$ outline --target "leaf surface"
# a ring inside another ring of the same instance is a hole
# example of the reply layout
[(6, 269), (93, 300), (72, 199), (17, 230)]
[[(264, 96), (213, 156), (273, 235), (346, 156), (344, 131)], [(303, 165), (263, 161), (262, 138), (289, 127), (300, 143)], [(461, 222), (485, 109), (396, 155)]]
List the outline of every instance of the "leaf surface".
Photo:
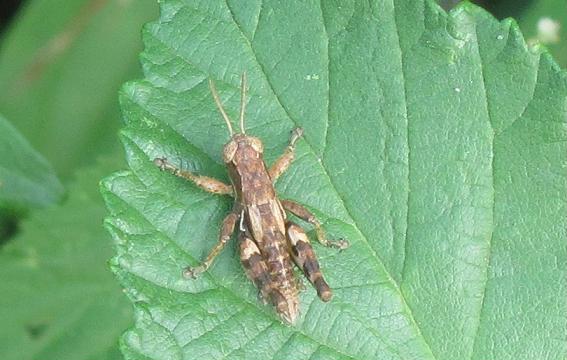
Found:
[(29, 141), (39, 151), (45, 156), (64, 180), (69, 179), (78, 166), (89, 166), (101, 154), (113, 154), (120, 148), (115, 133), (120, 125), (120, 114), (116, 93), (124, 81), (140, 75), (137, 55), (141, 49), (140, 26), (157, 15), (157, 6), (153, 0), (130, 1), (126, 0), (53, 0), (48, 2), (32, 1), (25, 5), (2, 39), (0, 55), (0, 110)]
[[(111, 213), (107, 224), (118, 246), (114, 269), (137, 309), (136, 326), (124, 336), (123, 351), (127, 359), (534, 359), (562, 359), (566, 351), (565, 230), (566, 190), (565, 167), (566, 77), (546, 53), (530, 53), (513, 21), (498, 22), (482, 10), (467, 3), (447, 15), (430, 1), (302, 2), (166, 1), (161, 4), (161, 18), (145, 28), (142, 61), (146, 78), (123, 87), (122, 104), (126, 125), (122, 133), (130, 170), (114, 174), (105, 181), (102, 190)], [(322, 268), (336, 295), (329, 304), (321, 303), (310, 288), (301, 295), (302, 315), (296, 327), (286, 327), (256, 299), (256, 291), (244, 276), (232, 242), (206, 274), (196, 281), (183, 280), (180, 270), (188, 264), (196, 264), (214, 244), (221, 220), (231, 206), (230, 199), (213, 196), (154, 167), (152, 159), (163, 156), (191, 171), (227, 180), (220, 153), (228, 135), (207, 88), (207, 78), (214, 79), (230, 116), (237, 118), (239, 98), (239, 75), (247, 70), (251, 96), (247, 108), (247, 131), (263, 139), (269, 164), (283, 151), (291, 129), (299, 125), (306, 130), (291, 170), (276, 184), (280, 195), (308, 205), (322, 220), (331, 237), (348, 238), (353, 246), (344, 252), (316, 247)]]
[(45, 206), (56, 202), (63, 194), (64, 189), (50, 165), (7, 120), (0, 115), (0, 208), (14, 208), (19, 210), (28, 208)]
[(104, 205), (97, 190), (98, 179), (104, 174), (117, 169), (116, 161), (107, 161), (87, 170), (79, 171), (76, 179), (69, 189), (69, 195), (63, 204), (34, 212), (31, 216), (22, 223), (18, 235), (0, 249), (0, 345), (0, 357), (5, 360), (41, 360), (46, 359), (69, 360), (118, 360), (123, 358), (118, 349), (118, 337), (131, 322), (131, 306), (110, 273), (107, 264), (112, 252), (111, 241), (101, 225), (105, 211)]
[(565, 4), (559, 0), (545, 0), (532, 3), (521, 15), (518, 19), (518, 23), (522, 29), (526, 29), (526, 37), (528, 41), (537, 39), (538, 35), (538, 22), (545, 18), (549, 18), (559, 23), (560, 27), (558, 30), (558, 41), (546, 44), (545, 45), (561, 67), (565, 69), (567, 65), (567, 12), (565, 12)]

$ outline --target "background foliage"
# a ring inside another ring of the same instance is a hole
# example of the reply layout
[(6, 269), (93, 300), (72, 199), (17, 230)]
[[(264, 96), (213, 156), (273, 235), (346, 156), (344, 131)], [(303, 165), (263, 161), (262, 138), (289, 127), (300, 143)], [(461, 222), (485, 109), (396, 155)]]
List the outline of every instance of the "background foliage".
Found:
[[(29, 190), (0, 192), (0, 275), (2, 299), (0, 303), (0, 356), (4, 359), (117, 359), (121, 357), (116, 346), (118, 336), (127, 326), (131, 310), (111, 276), (105, 270), (105, 260), (110, 258), (109, 239), (100, 226), (104, 212), (96, 187), (99, 178), (124, 165), (114, 160), (96, 164), (101, 154), (120, 160), (124, 155), (118, 144), (116, 131), (121, 125), (116, 93), (123, 82), (141, 76), (137, 56), (142, 49), (139, 33), (143, 23), (157, 18), (157, 4), (149, 0), (53, 0), (45, 2), (31, 0), (24, 2), (9, 23), (3, 15), (0, 43), (0, 112), (5, 118), (0, 120), (4, 130), (0, 133), (0, 182)], [(541, 16), (550, 16), (562, 23), (561, 42), (547, 45), (561, 66), (567, 66), (567, 16), (564, 0), (518, 1), (483, 2), (498, 18), (515, 15), (527, 39), (536, 37), (535, 25)], [(548, 359), (560, 354), (562, 343), (558, 341), (555, 351), (548, 346), (540, 349)], [(138, 307), (138, 330), (143, 327), (149, 310)], [(551, 256), (541, 266), (552, 264), (564, 267), (563, 259)], [(279, 149), (284, 137), (266, 136)], [(542, 297), (538, 306), (546, 307), (550, 298)], [(216, 167), (210, 173), (222, 176), (222, 169)], [(199, 158), (188, 154), (186, 158), (196, 160), (195, 165), (201, 164)], [(219, 217), (225, 208), (219, 206), (215, 211)], [(213, 238), (216, 231), (212, 225), (208, 230)], [(175, 140), (175, 147), (182, 147), (182, 140)], [(548, 281), (547, 275), (542, 273), (541, 283)], [(503, 267), (495, 274), (507, 275)], [(274, 147), (268, 153), (273, 157), (276, 151)], [(105, 300), (92, 302), (93, 297)], [(127, 145), (130, 134), (125, 133)], [(41, 209), (50, 203), (52, 208)], [(534, 344), (542, 344), (534, 337)], [(10, 135), (17, 130), (21, 135)], [(534, 313), (542, 312), (537, 306)]]

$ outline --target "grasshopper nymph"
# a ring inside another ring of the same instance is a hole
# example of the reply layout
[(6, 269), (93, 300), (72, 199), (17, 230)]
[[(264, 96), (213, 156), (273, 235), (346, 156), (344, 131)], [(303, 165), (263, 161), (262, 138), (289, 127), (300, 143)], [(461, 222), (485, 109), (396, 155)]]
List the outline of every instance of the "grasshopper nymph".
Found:
[(164, 158), (155, 158), (154, 163), (162, 169), (193, 182), (204, 190), (216, 194), (232, 196), (235, 200), (231, 213), (224, 219), (218, 242), (200, 266), (184, 268), (184, 276), (194, 278), (207, 269), (229, 240), (237, 228), (241, 261), (247, 275), (257, 287), (263, 300), (272, 304), (283, 321), (293, 325), (299, 315), (298, 282), (294, 276), (292, 261), (300, 268), (315, 288), (320, 299), (326, 302), (332, 298), (332, 292), (322, 275), (316, 256), (305, 232), (301, 227), (287, 219), (286, 210), (315, 227), (318, 240), (324, 245), (343, 249), (349, 246), (345, 240), (331, 241), (327, 240), (320, 223), (314, 215), (301, 205), (293, 201), (278, 199), (273, 184), (289, 167), (294, 157), (295, 143), (302, 135), (302, 129), (298, 128), (293, 130), (289, 144), (284, 152), (268, 170), (263, 159), (263, 143), (257, 138), (245, 134), (244, 117), (246, 101), (246, 74), (244, 73), (241, 80), (240, 133), (234, 134), (230, 120), (224, 109), (213, 82), (209, 80), (210, 89), (214, 100), (227, 125), (231, 137), (224, 147), (223, 156), (232, 184), (228, 185), (218, 180), (179, 169)]

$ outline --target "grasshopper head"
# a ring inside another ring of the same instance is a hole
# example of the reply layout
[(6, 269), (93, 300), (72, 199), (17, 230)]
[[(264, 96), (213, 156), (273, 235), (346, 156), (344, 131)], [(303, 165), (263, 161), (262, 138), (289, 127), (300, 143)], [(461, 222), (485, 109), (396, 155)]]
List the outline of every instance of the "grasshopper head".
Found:
[(240, 158), (259, 158), (263, 152), (263, 145), (260, 139), (245, 134), (244, 117), (246, 102), (246, 73), (244, 72), (241, 79), (241, 94), (240, 119), (240, 133), (235, 134), (232, 127), (231, 121), (224, 109), (218, 93), (212, 80), (209, 80), (209, 86), (215, 102), (219, 110), (225, 121), (231, 137), (230, 141), (224, 146), (223, 154), (224, 162), (228, 163), (232, 162), (236, 155), (241, 154)]
[(224, 145), (223, 154), (224, 163), (228, 163), (232, 162), (236, 155), (239, 154), (239, 157), (249, 157), (256, 158), (260, 157), (263, 153), (263, 144), (260, 139), (255, 137), (247, 135), (240, 133), (234, 135), (228, 143)]

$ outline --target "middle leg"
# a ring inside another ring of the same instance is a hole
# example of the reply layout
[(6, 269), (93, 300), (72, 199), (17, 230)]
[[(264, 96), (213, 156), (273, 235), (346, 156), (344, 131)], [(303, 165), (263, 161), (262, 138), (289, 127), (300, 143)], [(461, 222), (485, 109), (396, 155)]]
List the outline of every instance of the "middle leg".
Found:
[(220, 234), (219, 239), (217, 243), (203, 262), (199, 265), (195, 267), (188, 267), (183, 270), (184, 277), (189, 278), (195, 278), (203, 272), (207, 270), (210, 266), (214, 260), (220, 253), (226, 244), (230, 239), (231, 236), (234, 231), (236, 223), (241, 216), (239, 212), (233, 212), (228, 215), (224, 219)]

